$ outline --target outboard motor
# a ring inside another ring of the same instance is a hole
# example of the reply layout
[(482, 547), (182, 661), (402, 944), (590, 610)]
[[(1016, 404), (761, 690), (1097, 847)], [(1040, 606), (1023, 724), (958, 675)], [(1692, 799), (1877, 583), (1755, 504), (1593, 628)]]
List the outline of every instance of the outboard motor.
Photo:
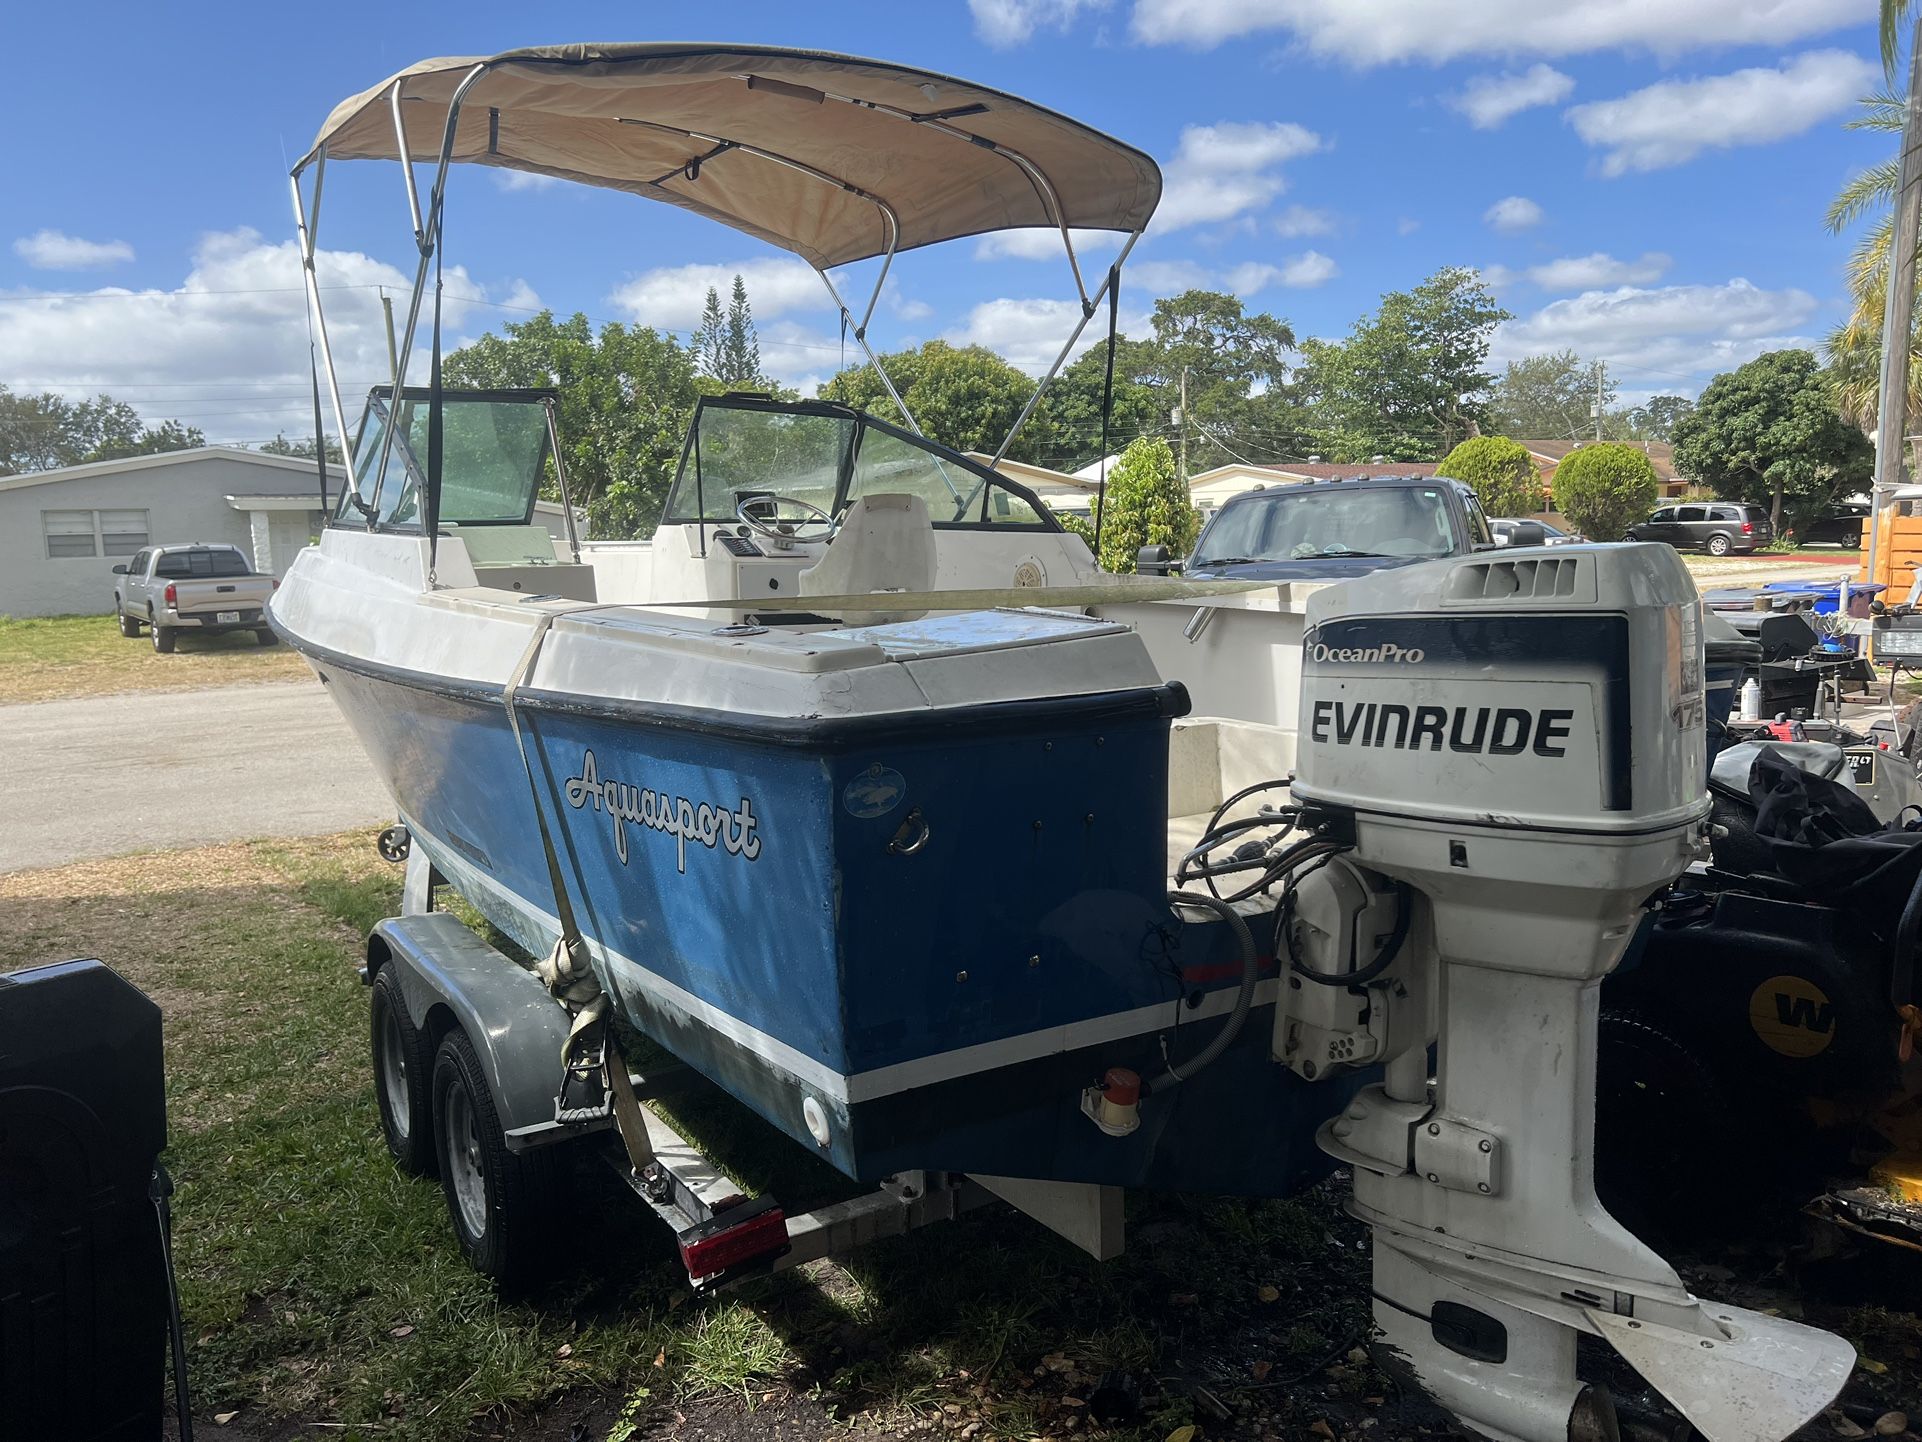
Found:
[(1613, 1403), (1576, 1376), (1576, 1336), (1604, 1338), (1711, 1442), (1758, 1442), (1785, 1437), (1835, 1397), (1853, 1365), (1853, 1348), (1826, 1331), (1693, 1297), (1672, 1267), (1603, 1209), (1592, 1181), (1600, 981), (1619, 961), (1648, 901), (1682, 873), (1705, 839), (1704, 720), (1700, 602), (1681, 561), (1664, 545), (1625, 545), (1465, 558), (1376, 574), (1320, 591), (1308, 601), (1295, 800), (1330, 848), (1289, 883), (1279, 945), (1292, 970), (1277, 1011), (1275, 1057), (1309, 1079), (1370, 1062), (1386, 1068), (1318, 1138), (1354, 1175), (1353, 1212), (1373, 1229), (1375, 1316), (1390, 1363), (1483, 1435), (1528, 1442), (1614, 1437)]
[(70, 1439), (74, 1442), (149, 1442), (160, 1435), (170, 1287), (154, 1188), (158, 1155), (166, 1143), (160, 1012), (155, 1004), (99, 961), (60, 962), (0, 976), (0, 1439)]

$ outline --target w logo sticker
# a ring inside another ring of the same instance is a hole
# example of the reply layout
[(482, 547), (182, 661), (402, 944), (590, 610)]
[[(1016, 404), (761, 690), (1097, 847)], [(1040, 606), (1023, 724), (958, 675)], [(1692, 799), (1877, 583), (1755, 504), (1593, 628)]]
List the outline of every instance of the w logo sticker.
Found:
[(1752, 1028), (1764, 1044), (1781, 1055), (1799, 1059), (1817, 1056), (1829, 1046), (1834, 1038), (1835, 1010), (1833, 1003), (1821, 989), (1799, 975), (1782, 974), (1763, 981), (1752, 994), (1749, 1009)]

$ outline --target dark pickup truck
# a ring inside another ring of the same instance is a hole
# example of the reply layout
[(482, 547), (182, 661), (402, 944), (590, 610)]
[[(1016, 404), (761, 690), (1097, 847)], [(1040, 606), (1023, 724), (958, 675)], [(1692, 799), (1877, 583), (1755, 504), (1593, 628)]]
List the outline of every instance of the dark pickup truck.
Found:
[[(1179, 568), (1190, 578), (1292, 581), (1336, 581), (1382, 569), (1493, 548), (1497, 543), (1478, 499), (1466, 484), (1451, 479), (1430, 477), (1370, 477), (1275, 486), (1243, 494), (1225, 502), (1201, 532), (1191, 558)], [(1545, 535), (1537, 522), (1518, 522), (1511, 533), (1508, 546), (1540, 545)], [(1173, 570), (1175, 563), (1145, 547), (1137, 569), (1148, 572)]]

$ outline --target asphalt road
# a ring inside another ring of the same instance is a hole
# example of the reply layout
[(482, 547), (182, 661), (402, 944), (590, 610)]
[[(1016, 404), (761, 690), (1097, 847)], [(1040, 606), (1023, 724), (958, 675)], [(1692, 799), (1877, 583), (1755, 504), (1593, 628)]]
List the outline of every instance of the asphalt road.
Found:
[(143, 850), (255, 838), (318, 835), (392, 819), (394, 808), (351, 732), (322, 688), (311, 680), (166, 693), (149, 692), (0, 706), (0, 873)]

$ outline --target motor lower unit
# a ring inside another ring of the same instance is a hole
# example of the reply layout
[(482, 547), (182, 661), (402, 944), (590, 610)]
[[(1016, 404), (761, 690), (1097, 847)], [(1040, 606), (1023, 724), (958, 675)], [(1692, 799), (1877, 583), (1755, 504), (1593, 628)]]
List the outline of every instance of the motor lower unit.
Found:
[(1308, 602), (1295, 799), (1305, 820), (1345, 847), (1291, 880), (1278, 938), (1290, 971), (1276, 1019), (1275, 1058), (1310, 1079), (1379, 1063), (1384, 1073), (1319, 1133), (1320, 1145), (1354, 1170), (1354, 1212), (1374, 1230), (1376, 1319), (1394, 1364), (1485, 1436), (1534, 1442), (1609, 1434), (1608, 1399), (1576, 1378), (1576, 1335), (1605, 1338), (1711, 1442), (1783, 1438), (1835, 1396), (1854, 1361), (1846, 1341), (1804, 1325), (1694, 1298), (1670, 1265), (1604, 1210), (1592, 1186), (1599, 983), (1619, 961), (1649, 899), (1685, 870), (1705, 839), (1704, 716), (1700, 601), (1680, 560), (1664, 545), (1623, 545), (1468, 558), (1377, 573), (1318, 593)]

